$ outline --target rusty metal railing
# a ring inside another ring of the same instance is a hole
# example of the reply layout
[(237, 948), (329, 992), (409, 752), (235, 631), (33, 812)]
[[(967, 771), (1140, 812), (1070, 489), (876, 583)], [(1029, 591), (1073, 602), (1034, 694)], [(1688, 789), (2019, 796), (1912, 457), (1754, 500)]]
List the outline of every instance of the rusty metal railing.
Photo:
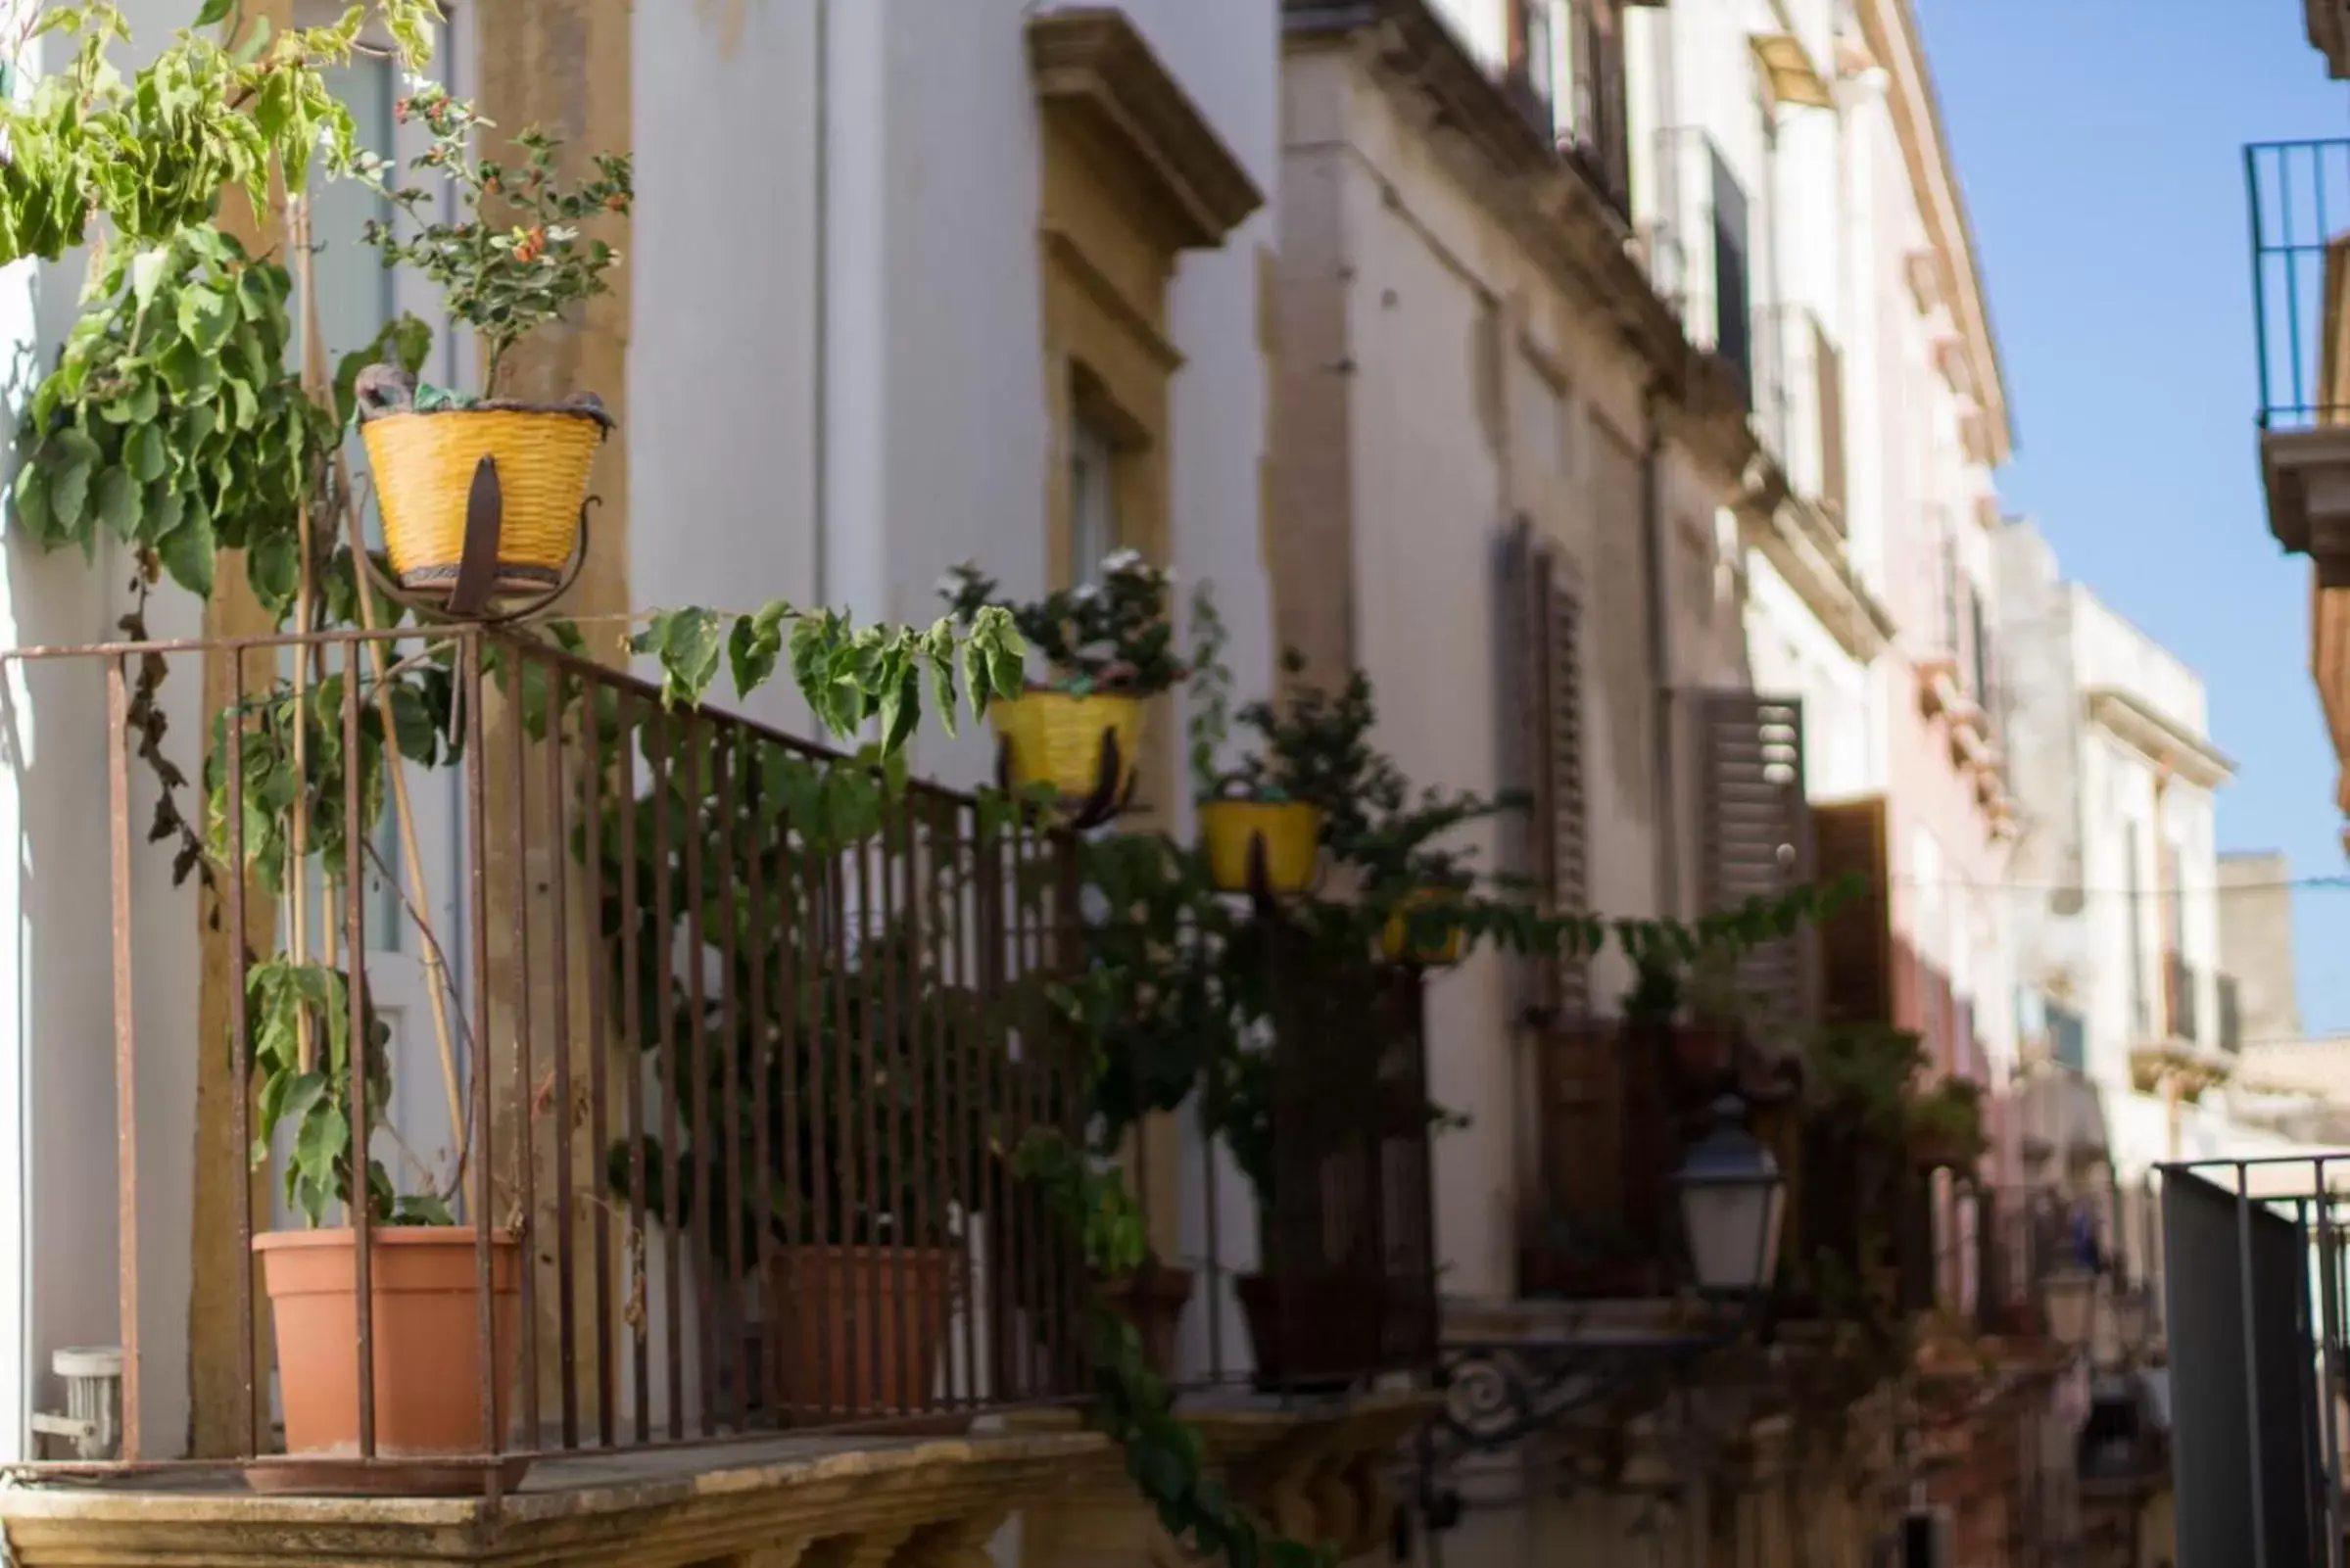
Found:
[[(420, 1468), (497, 1490), (534, 1457), (801, 1430), (931, 1428), (1087, 1393), (1081, 1264), (1068, 1228), (1011, 1169), (1031, 1128), (1078, 1130), (1083, 1067), (1046, 992), (1078, 960), (1077, 843), (1004, 802), (942, 790), (712, 709), (670, 710), (647, 684), (551, 646), (467, 627), (26, 649), (0, 654), (0, 676), (54, 713), (104, 688), (117, 1196), (116, 1322), (72, 1325), (83, 1343), (122, 1340), (124, 1439), (117, 1468), (231, 1464), (303, 1486), (305, 1466), (369, 1487)], [(317, 1442), (315, 1371), (269, 1358), (271, 1307), (253, 1254), (311, 1227), (350, 1233), (338, 1286), (352, 1429)], [(179, 1274), (158, 1267), (180, 1196), (154, 1168), (149, 1121), (188, 1113), (145, 1094), (164, 1062), (199, 1062), (196, 1099), (228, 1122), (199, 1126), (197, 1191), (226, 1191), (225, 1213), (198, 1212)], [(163, 990), (189, 925), (138, 902), (173, 857), (204, 882), (222, 1033), (207, 1033), (199, 997)], [(190, 1345), (192, 1453), (141, 1417), (175, 1405), (150, 1386), (183, 1370), (147, 1353), (161, 1301), (224, 1303), (226, 1327)], [(413, 1252), (454, 1235), (467, 1244), (441, 1288), (461, 1304), (461, 1333), (423, 1343), (386, 1314)], [(459, 1446), (404, 1437), (413, 1381), (470, 1365), (482, 1369)], [(207, 689), (206, 766), (160, 715)], [(158, 783), (180, 739), (185, 780)], [(90, 1266), (44, 1254), (35, 1268)], [(153, 813), (152, 851), (132, 827)]]

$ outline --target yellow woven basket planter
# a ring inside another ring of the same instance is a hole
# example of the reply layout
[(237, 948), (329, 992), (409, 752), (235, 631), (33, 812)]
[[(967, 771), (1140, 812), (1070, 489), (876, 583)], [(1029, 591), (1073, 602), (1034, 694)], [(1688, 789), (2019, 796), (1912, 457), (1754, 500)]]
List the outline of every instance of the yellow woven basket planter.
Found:
[(1223, 891), (1249, 891), (1249, 865), (1252, 843), (1261, 837), (1265, 844), (1266, 877), (1270, 892), (1299, 893), (1312, 883), (1318, 864), (1322, 814), (1318, 807), (1299, 802), (1269, 803), (1242, 799), (1207, 801), (1198, 807), (1201, 837), (1207, 852), (1212, 881)]
[(1457, 926), (1448, 928), (1440, 942), (1414, 941), (1412, 913), (1458, 899), (1458, 895), (1449, 888), (1424, 888), (1407, 897), (1386, 922), (1381, 937), (1382, 954), (1390, 963), (1408, 963), (1427, 967), (1441, 967), (1458, 963), (1463, 953), (1465, 932)]
[(386, 414), (361, 425), (382, 514), (385, 540), (393, 570), (403, 587), (423, 592), (454, 587), (463, 554), (469, 496), (481, 458), (494, 457), (503, 501), (498, 569), (493, 593), (503, 597), (541, 594), (559, 585), (577, 548), (593, 461), (608, 426), (600, 412), (584, 408), (488, 406)]
[(1115, 798), (1123, 802), (1133, 781), (1143, 717), (1143, 699), (1128, 695), (1097, 693), (1079, 696), (1058, 691), (1031, 691), (991, 705), (989, 715), (1009, 753), (1011, 781), (1016, 787), (1046, 784), (1064, 800), (1088, 800), (1099, 787), (1104, 736), (1115, 735), (1120, 757)]

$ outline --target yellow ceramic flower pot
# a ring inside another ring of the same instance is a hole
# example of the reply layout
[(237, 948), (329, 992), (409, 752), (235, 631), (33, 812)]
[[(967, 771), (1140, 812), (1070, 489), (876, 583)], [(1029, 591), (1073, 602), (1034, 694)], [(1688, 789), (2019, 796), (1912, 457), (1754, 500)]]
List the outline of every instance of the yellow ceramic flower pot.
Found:
[(1465, 933), (1458, 925), (1449, 928), (1439, 942), (1414, 941), (1412, 913), (1435, 905), (1459, 901), (1460, 894), (1451, 888), (1434, 887), (1421, 889), (1405, 898), (1388, 919), (1381, 934), (1381, 952), (1389, 962), (1433, 967), (1449, 966), (1460, 961), (1465, 945)]
[(455, 586), (463, 554), (469, 497), (481, 458), (495, 458), (501, 498), (501, 532), (495, 594), (509, 597), (540, 594), (558, 586), (577, 549), (593, 461), (609, 423), (599, 408), (484, 406), (392, 413), (366, 420), (361, 427), (383, 519), (384, 538), (393, 570), (404, 588), (421, 591), (446, 590)]
[(1265, 846), (1265, 876), (1271, 891), (1283, 894), (1303, 891), (1312, 883), (1318, 863), (1322, 813), (1315, 806), (1299, 802), (1273, 803), (1232, 798), (1202, 803), (1199, 808), (1200, 834), (1209, 859), (1211, 878), (1218, 889), (1235, 892), (1248, 891), (1251, 845), (1261, 839)]
[(1123, 803), (1132, 784), (1143, 720), (1143, 699), (1129, 695), (1097, 692), (1080, 696), (1059, 691), (1038, 690), (990, 705), (989, 715), (1008, 751), (1012, 784), (1019, 788), (1045, 783), (1064, 800), (1088, 800), (1100, 786), (1105, 737), (1115, 737), (1119, 762), (1114, 798)]

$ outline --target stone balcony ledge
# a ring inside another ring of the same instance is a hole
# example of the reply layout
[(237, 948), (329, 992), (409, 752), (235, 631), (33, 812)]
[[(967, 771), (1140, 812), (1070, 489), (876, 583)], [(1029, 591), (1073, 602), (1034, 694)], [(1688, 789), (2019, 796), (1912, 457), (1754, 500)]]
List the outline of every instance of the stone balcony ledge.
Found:
[[(1439, 1396), (1418, 1389), (1334, 1397), (1278, 1398), (1230, 1392), (1187, 1397), (1176, 1412), (1200, 1434), (1207, 1468), (1224, 1480), (1234, 1497), (1278, 1532), (1292, 1539), (1330, 1545), (1343, 1563), (1387, 1553), (1396, 1510), (1392, 1477), (1407, 1439), (1437, 1412)], [(1025, 1568), (1160, 1568), (1189, 1560), (1164, 1532), (1127, 1472), (1123, 1454), (1107, 1450), (1070, 1465), (1067, 1491), (1027, 1514), (1023, 1528)], [(1055, 1411), (1007, 1418), (1016, 1429), (1041, 1432), (1068, 1428), (1079, 1419), (1075, 1413)]]
[(977, 1435), (959, 1439), (791, 1438), (542, 1460), (516, 1492), (501, 1497), (373, 1498), (264, 1496), (220, 1477), (152, 1473), (114, 1486), (21, 1484), (0, 1495), (0, 1533), (17, 1567), (263, 1568), (267, 1565), (407, 1568), (419, 1564), (558, 1565), (579, 1568), (991, 1568), (986, 1544), (1010, 1515), (1069, 1490), (1074, 1475), (1117, 1462), (1106, 1440), (1072, 1423), (1058, 1430)]

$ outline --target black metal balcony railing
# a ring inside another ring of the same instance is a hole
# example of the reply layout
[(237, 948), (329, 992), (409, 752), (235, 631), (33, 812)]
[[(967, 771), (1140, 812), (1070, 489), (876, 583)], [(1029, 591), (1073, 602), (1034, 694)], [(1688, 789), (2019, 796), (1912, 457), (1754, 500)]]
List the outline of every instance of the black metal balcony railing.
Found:
[(1621, 0), (1568, 0), (1566, 22), (1571, 75), (1557, 133), (1559, 149), (1619, 215), (1629, 217), (1631, 174)]
[[(254, 1356), (260, 1302), (247, 1259), (257, 1233), (302, 1227), (300, 1213), (259, 1212), (243, 1166), (257, 1132), (245, 1093), (225, 1094), (231, 1135), (205, 1143), (236, 1204), (232, 1231), (193, 1267), (233, 1283), (234, 1336), (198, 1353), (236, 1360), (225, 1457), (267, 1464), (400, 1464), (375, 1419), (394, 1381), (484, 1367), (479, 1449), (445, 1464), (490, 1485), (517, 1457), (970, 1414), (1086, 1391), (1081, 1271), (1066, 1229), (1002, 1157), (1033, 1126), (1071, 1126), (1079, 1068), (1045, 990), (1076, 957), (1075, 842), (919, 783), (893, 794), (867, 769), (737, 717), (666, 709), (651, 687), (549, 649), (467, 628), (15, 654), (38, 704), (102, 689), (108, 708), (119, 1115), (133, 1119), (132, 1070), (165, 1051), (195, 1060), (194, 1009), (141, 1012), (134, 879), (127, 689), (143, 662), (164, 662), (193, 689), (204, 653), (233, 646), (309, 665), (311, 718), (235, 658), (214, 854), (227, 930), (247, 929), (279, 885), (275, 936), (234, 945), (228, 1041), (233, 1082), (262, 1074), (297, 1027), (266, 1000), (294, 964), (315, 965), (336, 1004), (301, 1015), (319, 1066), (351, 1057), (348, 1085), (327, 1070), (314, 1096), (381, 1165), (378, 1200), (351, 1205), (352, 1162), (311, 1164), (311, 1124), (276, 1150), (317, 1184), (312, 1223), (348, 1226), (359, 1301), (395, 1261), (392, 1190), (440, 1203), (476, 1238), (463, 1249), (482, 1343), (451, 1345), (446, 1361), (359, 1379), (357, 1437), (341, 1460), (278, 1454), (269, 1368)], [(141, 1377), (185, 1375), (141, 1356), (142, 1291), (186, 1292), (189, 1282), (142, 1271), (141, 1147), (134, 1118), (119, 1138), (125, 1462), (168, 1459), (175, 1439), (140, 1430)], [(296, 728), (308, 728), (306, 862), (291, 849), (278, 772)], [(382, 850), (395, 770), (425, 855)], [(360, 1348), (347, 1375), (386, 1353), (379, 1307), (341, 1326)], [(402, 770), (386, 739), (412, 753), (437, 722), (453, 767)]]
[(2345, 1527), (2343, 1390), (2350, 1374), (2350, 1154), (2203, 1162), (2162, 1167), (2160, 1196), (2165, 1282), (2177, 1568), (2277, 1568), (2337, 1560)]
[[(538, 642), (469, 627), (0, 652), (31, 712), (101, 710), (110, 720), (104, 838), (78, 796), (24, 815), (25, 844), (87, 837), (104, 862), (69, 883), (112, 891), (44, 914), (41, 944), (113, 951), (118, 1138), (84, 1174), (122, 1193), (120, 1235), (33, 1261), (67, 1273), (110, 1248), (119, 1273), (126, 1464), (398, 1466), (399, 1441), (371, 1415), (398, 1380), (485, 1369), (476, 1436), (431, 1468), (498, 1490), (515, 1462), (776, 1433), (934, 1425), (1091, 1393), (1084, 1261), (1065, 1214), (1015, 1167), (1033, 1131), (1079, 1137), (1102, 1107), (1058, 990), (1105, 936), (1085, 910), (1084, 847), (1011, 802), (907, 781), (715, 709), (671, 710), (653, 687)], [(1317, 1388), (1432, 1367), (1437, 1337), (1422, 1011), (1417, 976), (1352, 948), (1345, 977), (1274, 929), (1265, 944), (1271, 1042), (1216, 1130), (1257, 1185), (1265, 1262), (1252, 1277), (1224, 1269), (1216, 1160), (1198, 1160), (1199, 1200), (1153, 1206), (1149, 1138), (1129, 1153), (1138, 1201), (1206, 1243), (1161, 1240), (1158, 1259), (1185, 1287), (1169, 1313), (1153, 1274), (1126, 1302), (1178, 1388), (1250, 1376), (1239, 1321), (1258, 1332), (1257, 1379), (1275, 1374), (1266, 1333)], [(158, 1005), (146, 946), (165, 928), (143, 888), (184, 851), (235, 943), (221, 1058), (234, 1084), (280, 1076), (300, 1035), (307, 1082), (221, 1094), (223, 1121), (200, 1140), (198, 1185), (233, 1196), (233, 1218), (159, 1270), (155, 1232), (187, 1223), (186, 1195), (138, 1167), (189, 1107), (136, 1094), (154, 1062), (205, 1058), (192, 997)], [(339, 1456), (289, 1452), (278, 1422), (301, 1379), (269, 1362), (255, 1238), (303, 1228), (344, 1227), (357, 1426)], [(155, 671), (194, 691), (209, 660), (229, 673), (203, 801), (180, 802), (189, 830), (142, 852), (131, 801), (154, 787), (134, 753), (163, 738), (134, 694)], [(140, 1348), (157, 1301), (207, 1293), (230, 1306), (196, 1364), (232, 1367), (200, 1461), (141, 1423), (143, 1380), (190, 1377)], [(444, 1357), (425, 1368), (384, 1365), (383, 1307), (359, 1308), (433, 1212), (468, 1227), (446, 1291), (468, 1297)], [(270, 1140), (255, 1117), (292, 1097), (343, 1121), (346, 1157), (317, 1156), (303, 1115)], [(254, 1148), (303, 1187), (245, 1179)], [(307, 973), (321, 986), (315, 1007), (271, 1002)], [(303, 667), (305, 698), (271, 676)]]
[[(2350, 281), (2350, 138), (2251, 143), (2243, 149), (2250, 222), (2260, 425), (2265, 430), (2294, 430), (2350, 420), (2350, 391), (2342, 384), (2350, 366), (2340, 356), (2344, 346), (2327, 342), (2329, 299)], [(2331, 330), (2342, 330), (2339, 307), (2331, 315)]]

